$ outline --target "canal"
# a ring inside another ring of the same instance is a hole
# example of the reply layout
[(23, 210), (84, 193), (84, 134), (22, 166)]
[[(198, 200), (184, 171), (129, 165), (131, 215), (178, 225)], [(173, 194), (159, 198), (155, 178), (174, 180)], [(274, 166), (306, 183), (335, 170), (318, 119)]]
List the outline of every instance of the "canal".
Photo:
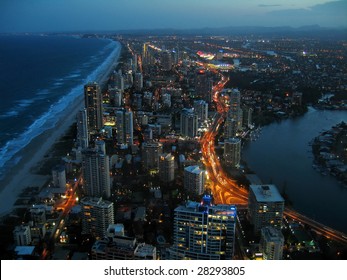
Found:
[(342, 185), (336, 178), (330, 175), (323, 175), (312, 167), (313, 163), (313, 155), (309, 144), (313, 138), (317, 136), (324, 130), (328, 130), (333, 126), (343, 121), (347, 122), (347, 111), (339, 111), (317, 110), (310, 107), (308, 111), (304, 116), (293, 119), (285, 120), (271, 124), (262, 128), (259, 136), (256, 141), (252, 141), (246, 144), (242, 152), (242, 157), (247, 163), (248, 167), (254, 171), (261, 179), (265, 183), (272, 183), (276, 185), (282, 193), (284, 190), (293, 207), (301, 213), (315, 220), (333, 228), (347, 233), (347, 188)]

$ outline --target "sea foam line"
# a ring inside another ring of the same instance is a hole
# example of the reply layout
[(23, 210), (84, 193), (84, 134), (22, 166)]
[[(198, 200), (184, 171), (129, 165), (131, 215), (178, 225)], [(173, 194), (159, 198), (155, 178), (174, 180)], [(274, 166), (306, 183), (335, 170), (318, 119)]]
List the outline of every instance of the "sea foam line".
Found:
[(65, 95), (52, 105), (47, 112), (43, 114), (37, 119), (18, 137), (8, 141), (0, 150), (0, 168), (4, 167), (8, 161), (12, 159), (15, 155), (25, 147), (35, 138), (45, 131), (55, 127), (55, 126), (59, 120), (59, 114), (63, 112), (79, 95), (83, 93), (83, 89), (85, 84), (90, 81), (95, 81), (99, 80), (115, 61), (118, 60), (120, 51), (120, 44), (112, 40), (109, 45), (114, 48), (114, 49), (99, 67), (98, 67), (90, 74), (86, 77), (82, 83), (73, 88)]

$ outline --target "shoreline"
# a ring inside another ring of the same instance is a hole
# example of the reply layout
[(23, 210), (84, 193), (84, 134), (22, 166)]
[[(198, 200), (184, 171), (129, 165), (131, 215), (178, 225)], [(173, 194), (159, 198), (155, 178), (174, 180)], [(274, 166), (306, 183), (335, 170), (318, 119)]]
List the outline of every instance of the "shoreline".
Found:
[[(34, 172), (35, 168), (45, 159), (45, 155), (50, 151), (57, 141), (67, 133), (69, 129), (76, 121), (76, 117), (79, 110), (83, 108), (84, 104), (84, 95), (82, 91), (81, 94), (74, 99), (57, 117), (59, 119), (55, 127), (46, 130), (36, 137), (20, 151), (15, 156), (20, 154), (22, 157), (17, 164), (7, 171), (3, 179), (0, 180), (0, 198), (1, 202), (0, 207), (0, 217), (10, 214), (15, 208), (15, 203), (22, 191), (28, 187), (35, 186), (42, 187), (51, 177), (51, 175), (39, 175)], [(113, 61), (109, 66), (106, 71), (97, 78), (96, 81), (102, 89), (107, 84), (109, 77), (113, 70), (118, 65), (122, 46), (118, 41), (119, 47), (118, 53), (115, 56)]]

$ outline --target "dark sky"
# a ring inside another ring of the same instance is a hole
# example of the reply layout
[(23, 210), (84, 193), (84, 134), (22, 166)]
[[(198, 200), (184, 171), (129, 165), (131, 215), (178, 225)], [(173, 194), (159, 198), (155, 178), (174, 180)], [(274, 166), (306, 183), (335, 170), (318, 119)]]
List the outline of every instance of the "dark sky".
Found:
[(170, 1), (160, 0), (35, 0), (0, 0), (0, 32), (35, 32), (58, 31), (90, 31), (136, 29), (171, 28), (177, 28), (181, 29), (190, 28), (237, 26), (291, 26), (296, 27), (317, 24), (324, 27), (347, 27), (347, 0), (332, 1), (322, 0), (216, 0), (176, 0)]

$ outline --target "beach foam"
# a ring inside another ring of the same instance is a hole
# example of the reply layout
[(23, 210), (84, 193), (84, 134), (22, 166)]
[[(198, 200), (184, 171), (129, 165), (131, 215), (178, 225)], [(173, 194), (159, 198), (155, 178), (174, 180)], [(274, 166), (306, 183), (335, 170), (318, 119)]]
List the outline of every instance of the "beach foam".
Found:
[[(100, 65), (84, 79), (81, 83), (74, 87), (56, 102), (50, 106), (48, 111), (47, 111), (34, 121), (22, 134), (6, 143), (0, 150), (0, 169), (12, 166), (17, 162), (12, 161), (12, 164), (8, 164), (11, 159), (32, 141), (32, 140), (45, 131), (55, 127), (58, 121), (62, 118), (61, 114), (75, 99), (83, 94), (83, 88), (86, 83), (90, 81), (99, 81), (111, 67), (115, 61), (118, 59), (120, 51), (120, 43), (112, 41), (105, 47), (114, 49), (103, 62), (101, 65)], [(13, 108), (0, 117), (18, 116), (21, 110), (31, 105), (36, 100), (43, 99), (39, 97), (31, 99), (20, 100), (18, 104)], [(47, 95), (50, 90), (44, 89), (35, 94), (39, 96)], [(80, 75), (75, 72), (68, 76), (70, 79), (74, 75)]]

